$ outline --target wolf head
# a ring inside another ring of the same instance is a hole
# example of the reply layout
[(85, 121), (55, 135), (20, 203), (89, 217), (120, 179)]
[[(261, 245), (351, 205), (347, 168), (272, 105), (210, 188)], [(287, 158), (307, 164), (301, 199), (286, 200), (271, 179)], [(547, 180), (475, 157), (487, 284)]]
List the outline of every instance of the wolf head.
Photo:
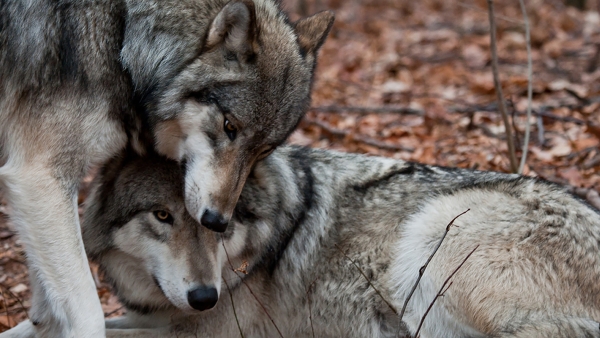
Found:
[[(233, 269), (249, 263), (248, 271), (259, 262), (265, 261), (262, 252), (267, 252), (274, 236), (274, 222), (269, 221), (280, 207), (288, 207), (298, 193), (293, 187), (269, 178), (266, 168), (280, 168), (285, 166), (277, 156), (270, 157), (256, 166), (237, 206), (232, 223), (224, 233), (218, 233), (200, 225), (187, 210), (184, 203), (182, 175), (178, 165), (175, 161), (151, 155), (142, 158), (132, 152), (125, 156), (111, 160), (96, 177), (92, 191), (88, 199), (82, 226), (82, 234), (87, 254), (99, 263), (114, 286), (122, 302), (130, 308), (142, 312), (148, 312), (175, 307), (184, 311), (207, 310), (216, 304), (223, 287), (235, 288), (241, 281)], [(269, 202), (269, 198), (280, 195), (282, 187), (287, 192), (281, 203)], [(222, 278), (228, 280), (227, 286), (222, 286)]]
[[(212, 253), (217, 251), (217, 233), (199, 225), (186, 210), (183, 197), (183, 182), (177, 162), (165, 161), (156, 155), (140, 158), (130, 153), (131, 157), (113, 159), (98, 175), (95, 182), (96, 186), (87, 200), (88, 205), (82, 225), (82, 234), (88, 255), (99, 261), (123, 302), (131, 308), (144, 312), (175, 306), (183, 310), (204, 309), (212, 306), (216, 301), (220, 285), (213, 282), (220, 279), (220, 270), (213, 269), (217, 263)], [(193, 252), (206, 253), (204, 261), (200, 262), (189, 254)], [(206, 291), (202, 298), (196, 294)]]
[(122, 53), (123, 64), (131, 75), (139, 101), (143, 104), (149, 128), (152, 132), (155, 148), (161, 154), (182, 163), (185, 182), (185, 204), (192, 217), (212, 230), (225, 231), (244, 183), (254, 163), (267, 155), (287, 138), (300, 121), (309, 104), (309, 95), (317, 52), (333, 24), (333, 13), (322, 12), (291, 25), (272, 0), (216, 0), (192, 1), (158, 0), (156, 1), (128, 1), (128, 18)]

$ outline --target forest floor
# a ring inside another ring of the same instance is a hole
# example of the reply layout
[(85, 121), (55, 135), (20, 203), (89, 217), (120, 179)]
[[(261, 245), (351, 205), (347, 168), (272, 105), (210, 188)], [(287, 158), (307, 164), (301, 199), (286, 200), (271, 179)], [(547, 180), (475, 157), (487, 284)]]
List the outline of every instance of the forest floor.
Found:
[[(486, 0), (451, 1), (447, 0), (335, 0), (307, 1), (307, 11), (291, 1), (284, 1), (293, 20), (300, 17), (300, 12), (332, 9), (336, 14), (336, 23), (320, 53), (313, 91), (312, 107), (298, 130), (290, 137), (290, 142), (307, 146), (378, 155), (438, 165), (509, 172), (510, 168), (504, 125), (498, 110), (491, 67), (489, 22)], [(600, 17), (592, 0), (588, 12), (566, 7), (559, 1), (526, 0), (530, 25), (533, 65), (533, 117), (527, 120), (527, 56), (523, 16), (517, 0), (495, 4), (501, 81), (508, 104), (517, 151), (517, 159), (521, 157), (526, 124), (531, 125), (531, 138), (524, 174), (572, 186), (573, 190), (592, 203), (597, 202), (600, 183)], [(30, 297), (23, 247), (6, 218), (6, 206), (0, 207), (0, 332), (25, 319)], [(119, 315), (123, 311), (106, 284), (98, 280), (98, 290), (107, 316)]]

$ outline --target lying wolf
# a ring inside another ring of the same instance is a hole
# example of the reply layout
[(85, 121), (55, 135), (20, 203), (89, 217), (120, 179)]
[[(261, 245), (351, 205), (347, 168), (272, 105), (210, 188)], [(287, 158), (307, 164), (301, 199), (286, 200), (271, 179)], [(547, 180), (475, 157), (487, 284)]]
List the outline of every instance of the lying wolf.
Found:
[(465, 258), (469, 258), (450, 280), (452, 284), (432, 307), (419, 334), (423, 337), (600, 337), (600, 213), (552, 183), (516, 175), (436, 167), (381, 158), (294, 147), (282, 147), (256, 165), (244, 188), (227, 231), (221, 235), (200, 226), (185, 209), (181, 174), (176, 164), (154, 158), (139, 158), (129, 155), (113, 161), (99, 175), (83, 221), (83, 237), (89, 256), (100, 264), (128, 312), (126, 316), (107, 321), (108, 337), (265, 337), (347, 337), (396, 337), (401, 324), (397, 316), (424, 263), (455, 216), (470, 209), (456, 220), (427, 269), (408, 305), (404, 320), (410, 334), (414, 334), (426, 310), (445, 281)]
[(324, 12), (293, 24), (281, 13), (275, 0), (35, 0), (1, 0), (0, 5), (0, 183), (12, 208), (11, 217), (26, 247), (33, 293), (31, 318), (36, 322), (41, 337), (104, 337), (103, 317), (80, 238), (76, 202), (78, 184), (90, 164), (103, 162), (121, 151), (128, 144), (142, 154), (148, 147), (183, 164), (185, 183), (185, 204), (192, 217), (205, 226), (217, 231), (225, 230), (249, 171), (255, 161), (264, 157), (287, 138), (299, 121), (308, 105), (310, 85), (317, 52), (332, 24), (333, 14)]

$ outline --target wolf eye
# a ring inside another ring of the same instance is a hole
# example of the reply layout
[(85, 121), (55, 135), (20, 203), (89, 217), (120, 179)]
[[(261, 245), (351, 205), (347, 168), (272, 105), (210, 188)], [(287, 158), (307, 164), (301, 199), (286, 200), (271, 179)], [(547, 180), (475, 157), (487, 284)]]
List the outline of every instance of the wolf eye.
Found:
[(224, 130), (227, 135), (232, 142), (236, 137), (237, 129), (226, 117), (225, 119), (224, 126)]
[(158, 210), (153, 212), (154, 215), (157, 220), (164, 223), (173, 224), (174, 219), (173, 218), (171, 214), (166, 211), (162, 210)]

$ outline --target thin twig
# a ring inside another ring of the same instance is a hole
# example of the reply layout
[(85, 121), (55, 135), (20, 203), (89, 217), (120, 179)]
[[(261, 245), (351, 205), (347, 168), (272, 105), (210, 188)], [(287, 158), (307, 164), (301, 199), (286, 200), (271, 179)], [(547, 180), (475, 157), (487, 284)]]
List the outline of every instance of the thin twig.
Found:
[(119, 307), (118, 308), (107, 313), (104, 313), (104, 316), (107, 317), (111, 315), (116, 313), (124, 308), (125, 307), (124, 305)]
[(0, 287), (2, 287), (5, 291), (9, 293), (9, 295), (15, 299), (20, 304), (22, 311), (24, 311), (28, 319), (30, 319), (26, 308), (23, 304), (20, 298), (15, 295), (10, 289), (1, 283), (0, 282)]
[(419, 274), (417, 279), (404, 303), (399, 316), (400, 321), (402, 321), (405, 312), (409, 301), (413, 295), (427, 267), (430, 262), (438, 250), (444, 240), (455, 220), (459, 217), (471, 210), (467, 208), (467, 210), (459, 214), (451, 220), (446, 227), (445, 231), (442, 237), (425, 263), (419, 270)]
[(511, 110), (511, 119), (513, 130), (515, 131), (515, 135), (516, 147), (518, 147), (521, 143), (519, 135), (519, 130), (516, 124), (516, 121), (515, 116), (517, 111), (512, 99), (509, 99), (510, 106)]
[(223, 247), (229, 264), (231, 269), (233, 272), (247, 288), (253, 297), (259, 304), (276, 329), (280, 337), (283, 338), (283, 336), (281, 332), (268, 312), (266, 308), (247, 284), (244, 278), (240, 277), (233, 266), (231, 262), (226, 248), (224, 244), (224, 243), (223, 239), (221, 242)]
[(2, 294), (3, 302), (5, 307), (7, 323), (7, 325), (10, 329), (10, 319), (8, 305), (6, 301), (6, 298), (3, 291), (1, 289), (0, 291), (1, 296)]
[(336, 244), (334, 244), (335, 246), (345, 257), (347, 259), (351, 262), (367, 281), (368, 283), (371, 287), (395, 314), (398, 315), (397, 311), (391, 304), (382, 294), (372, 283), (371, 281), (357, 264)]
[(539, 117), (536, 117), (537, 130), (538, 138), (538, 143), (543, 146), (545, 143), (545, 132), (543, 123), (543, 119), (538, 116)]
[(422, 317), (414, 337), (418, 337), (423, 324), (426, 317), (432, 308), (434, 304), (439, 297), (442, 297), (449, 288), (451, 286), (452, 282), (449, 283), (450, 280), (466, 262), (479, 246), (478, 244), (465, 258), (461, 263), (450, 275), (444, 282), (442, 286), (431, 303)]
[(493, 6), (493, 0), (487, 0), (489, 10), (490, 32), (490, 39), (492, 59), (492, 69), (495, 87), (500, 110), (506, 130), (508, 150), (510, 163), (512, 172), (518, 172), (518, 164), (516, 158), (515, 150), (511, 127), (509, 121), (508, 116), (498, 72), (498, 61), (496, 41), (496, 29)]
[(230, 299), (234, 315), (240, 334), (241, 338), (245, 338), (244, 337), (235, 308), (233, 297), (231, 290), (225, 278), (222, 278), (228, 290), (229, 296), (230, 294)]
[(530, 125), (532, 106), (532, 58), (531, 51), (530, 28), (524, 0), (519, 0), (524, 19), (526, 40), (527, 54), (527, 74), (528, 78), (527, 115), (527, 119), (525, 133), (525, 138), (522, 149), (522, 155), (518, 171), (519, 174), (522, 174), (523, 172), (527, 157), (530, 138)]
[(422, 110), (406, 107), (381, 106), (373, 107), (360, 107), (344, 106), (331, 105), (327, 106), (310, 107), (310, 110), (313, 111), (318, 112), (339, 113), (344, 112), (348, 113), (369, 114), (375, 113), (380, 114), (384, 114), (389, 113), (394, 114), (413, 115), (422, 116), (425, 114)]
[(380, 141), (367, 137), (359, 135), (354, 134), (349, 131), (335, 128), (323, 122), (318, 120), (305, 117), (304, 119), (307, 123), (315, 125), (321, 128), (331, 134), (336, 136), (343, 137), (349, 137), (353, 141), (376, 147), (381, 149), (393, 151), (399, 151), (414, 152), (414, 148), (405, 147), (400, 145), (392, 144)]

